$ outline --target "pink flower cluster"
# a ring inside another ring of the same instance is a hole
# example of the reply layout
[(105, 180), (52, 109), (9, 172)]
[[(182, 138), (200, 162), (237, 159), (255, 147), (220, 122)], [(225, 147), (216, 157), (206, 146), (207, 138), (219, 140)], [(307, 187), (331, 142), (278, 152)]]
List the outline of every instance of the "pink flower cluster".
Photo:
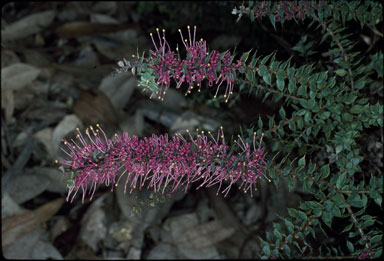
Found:
[(177, 82), (176, 88), (180, 88), (183, 83), (187, 83), (189, 87), (184, 95), (190, 94), (196, 84), (199, 93), (201, 89), (201, 84), (204, 79), (207, 79), (210, 87), (215, 83), (217, 87), (214, 98), (216, 98), (221, 85), (226, 81), (226, 88), (224, 96), (227, 102), (231, 94), (233, 94), (233, 90), (235, 79), (235, 71), (241, 69), (243, 65), (242, 61), (238, 60), (236, 64), (232, 64), (232, 58), (230, 52), (221, 53), (215, 50), (207, 53), (206, 41), (202, 39), (196, 42), (196, 26), (194, 26), (193, 37), (191, 33), (190, 26), (188, 26), (188, 39), (185, 39), (180, 28), (179, 30), (182, 41), (186, 51), (186, 58), (182, 59), (171, 49), (165, 37), (165, 29), (162, 30), (163, 35), (161, 36), (158, 28), (156, 29), (159, 41), (159, 45), (157, 45), (153, 37), (152, 33), (150, 34), (155, 50), (150, 51), (151, 55), (149, 65), (155, 72), (156, 83), (160, 86), (160, 90), (153, 92), (151, 97), (156, 94), (159, 99), (164, 99), (165, 94), (171, 83), (172, 78)]
[(255, 18), (262, 18), (270, 13), (274, 14), (276, 22), (280, 22), (282, 18), (280, 14), (283, 14), (285, 20), (298, 19), (303, 19), (307, 16), (310, 16), (313, 10), (317, 10), (318, 6), (318, 1), (280, 1), (272, 2), (272, 4), (268, 1), (258, 1), (255, 3), (257, 7), (254, 13)]
[[(179, 134), (170, 139), (167, 134), (158, 136), (154, 135), (141, 139), (135, 136), (130, 137), (126, 131), (121, 135), (116, 134), (112, 139), (108, 139), (102, 129), (97, 125), (97, 129), (91, 127), (85, 131), (86, 136), (82, 135), (78, 128), (77, 141), (71, 140), (70, 142), (63, 140), (68, 150), (61, 149), (71, 158), (67, 160), (61, 160), (55, 162), (67, 166), (66, 170), (75, 173), (69, 183), (68, 201), (73, 192), (72, 201), (81, 188), (83, 194), (82, 198), (83, 202), (88, 189), (92, 199), (97, 187), (102, 184), (113, 187), (118, 185), (121, 179), (125, 176), (124, 193), (129, 186), (131, 193), (134, 188), (142, 189), (145, 185), (156, 192), (163, 193), (167, 191), (172, 193), (181, 188), (186, 193), (194, 182), (200, 182), (198, 188), (218, 185), (218, 190), (227, 196), (232, 186), (237, 182), (241, 182), (239, 188), (246, 192), (250, 191), (252, 196), (258, 179), (262, 177), (268, 179), (263, 172), (266, 163), (263, 156), (264, 150), (261, 146), (261, 139), (257, 148), (255, 144), (256, 132), (253, 136), (253, 148), (239, 136), (239, 141), (235, 141), (238, 146), (239, 151), (236, 156), (229, 146), (225, 145), (223, 128), (219, 129), (217, 139), (209, 132), (210, 139), (202, 132), (194, 140), (191, 134), (187, 131), (190, 137), (189, 142)], [(104, 136), (102, 140), (100, 133)]]

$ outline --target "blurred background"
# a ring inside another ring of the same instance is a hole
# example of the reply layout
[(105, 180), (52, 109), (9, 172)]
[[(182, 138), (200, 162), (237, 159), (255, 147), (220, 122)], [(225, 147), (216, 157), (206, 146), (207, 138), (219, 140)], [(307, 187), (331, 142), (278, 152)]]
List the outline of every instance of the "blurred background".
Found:
[[(262, 183), (254, 198), (233, 189), (227, 198), (215, 195), (217, 188), (192, 190), (187, 194), (180, 193), (171, 198), (162, 198), (144, 190), (125, 195), (119, 186), (113, 192), (101, 185), (93, 199), (82, 204), (80, 195), (71, 203), (64, 202), (67, 190), (65, 178), (53, 161), (65, 158), (60, 149), (62, 139), (74, 137), (74, 130), (78, 127), (83, 130), (90, 125), (99, 123), (109, 136), (124, 131), (143, 137), (168, 133), (172, 136), (177, 132), (197, 128), (214, 131), (222, 124), (228, 138), (239, 133), (241, 127), (250, 127), (260, 118), (265, 120), (267, 115), (275, 115), (281, 103), (270, 100), (262, 101), (264, 95), (245, 91), (239, 94), (237, 85), (228, 105), (221, 99), (213, 99), (215, 88), (206, 88), (185, 98), (186, 85), (178, 90), (170, 88), (164, 102), (148, 99), (149, 94), (137, 87), (137, 78), (130, 73), (113, 74), (119, 60), (128, 59), (138, 50), (147, 52), (153, 47), (148, 33), (165, 28), (167, 39), (173, 49), (181, 45), (178, 29), (186, 30), (187, 25), (197, 25), (197, 39), (204, 38), (209, 49), (237, 51), (238, 56), (252, 48), (261, 56), (276, 51), (277, 60), (285, 60), (292, 56), (297, 66), (308, 63), (308, 56), (293, 48), (306, 32), (305, 20), (302, 24), (286, 23), (277, 33), (267, 19), (252, 23), (245, 16), (236, 23), (237, 17), (231, 11), (242, 2), (110, 2), (10, 2), (2, 6), (1, 43), (1, 151), (2, 173), (2, 252), (6, 258), (29, 259), (179, 259), (256, 258), (259, 250), (256, 241), (278, 221), (277, 215), (285, 216), (288, 207), (296, 207), (304, 195), (298, 191), (290, 192), (282, 179), (277, 190), (273, 184)], [(362, 48), (368, 48), (369, 33), (364, 33), (368, 39), (358, 41)], [(310, 59), (317, 60), (325, 50), (318, 50)], [(336, 237), (318, 240), (335, 240)], [(370, 152), (375, 153), (374, 144)]]

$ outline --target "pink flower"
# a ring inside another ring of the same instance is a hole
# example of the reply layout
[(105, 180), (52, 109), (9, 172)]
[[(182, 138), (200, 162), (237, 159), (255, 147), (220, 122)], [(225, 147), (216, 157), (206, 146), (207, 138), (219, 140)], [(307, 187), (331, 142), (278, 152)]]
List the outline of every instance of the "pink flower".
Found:
[(121, 135), (116, 134), (112, 139), (108, 139), (102, 129), (97, 125), (96, 131), (92, 126), (86, 132), (85, 138), (78, 129), (77, 141), (72, 140), (69, 142), (64, 140), (67, 150), (62, 149), (71, 159), (55, 162), (70, 167), (69, 171), (73, 171), (74, 175), (69, 183), (67, 202), (73, 193), (71, 203), (80, 189), (83, 193), (82, 198), (83, 203), (87, 192), (92, 199), (97, 187), (103, 184), (113, 187), (119, 185), (121, 180), (125, 177), (124, 192), (129, 188), (131, 193), (134, 188), (141, 189), (145, 186), (163, 195), (165, 191), (172, 193), (181, 188), (186, 193), (195, 181), (200, 184), (197, 188), (219, 185), (217, 189), (227, 196), (232, 186), (237, 182), (241, 183), (239, 188), (246, 192), (250, 191), (252, 197), (258, 180), (263, 177), (267, 179), (263, 171), (266, 163), (263, 156), (264, 150), (261, 146), (261, 139), (257, 148), (255, 144), (256, 133), (254, 133), (252, 146), (246, 142), (239, 136), (239, 141), (236, 141), (238, 153), (234, 153), (224, 141), (224, 133), (221, 127), (216, 138), (208, 131), (210, 138), (202, 131), (195, 139), (188, 133), (191, 141), (188, 141), (179, 134), (170, 139), (167, 134), (159, 136), (155, 135), (141, 139), (136, 136), (130, 137), (126, 131)]

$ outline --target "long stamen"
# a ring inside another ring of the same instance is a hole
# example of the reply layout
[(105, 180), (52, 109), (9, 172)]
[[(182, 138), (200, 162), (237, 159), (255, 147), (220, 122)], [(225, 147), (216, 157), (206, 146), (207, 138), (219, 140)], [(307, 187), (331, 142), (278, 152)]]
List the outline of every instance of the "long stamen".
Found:
[(261, 146), (263, 138), (265, 135), (263, 132), (261, 135), (261, 138), (259, 144), (259, 148), (260, 150)]
[(160, 47), (160, 50), (162, 46), (163, 46), (159, 31), (159, 28), (156, 28), (157, 33), (160, 43), (159, 49)]
[(189, 25), (187, 26), (188, 30), (189, 38), (190, 46), (192, 46), (192, 43), (190, 30), (190, 26)]
[(178, 29), (179, 32), (183, 43), (186, 49), (188, 48), (188, 47), (185, 42), (184, 38), (182, 34), (181, 29)]
[(154, 45), (157, 52), (158, 52), (158, 49), (153, 37), (153, 35), (154, 34), (150, 33), (150, 36), (152, 40), (153, 44)]
[(169, 51), (171, 51), (171, 49), (168, 43), (165, 38), (165, 29), (162, 29), (163, 35), (164, 44), (166, 44), (168, 48)]

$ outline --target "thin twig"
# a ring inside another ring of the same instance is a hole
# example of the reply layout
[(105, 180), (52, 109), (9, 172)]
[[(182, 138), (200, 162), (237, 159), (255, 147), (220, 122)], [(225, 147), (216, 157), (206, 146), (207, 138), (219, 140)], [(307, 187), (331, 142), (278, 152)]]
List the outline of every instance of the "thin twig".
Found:
[(344, 190), (338, 190), (338, 192), (344, 193), (348, 194), (358, 192), (356, 193), (362, 194), (369, 193), (372, 191), (368, 191), (364, 190), (360, 191)]
[(253, 85), (256, 87), (260, 89), (266, 90), (266, 91), (282, 95), (291, 99), (299, 101), (300, 100), (302, 100), (302, 98), (300, 98), (290, 95), (271, 89), (268, 89), (265, 87), (261, 85), (255, 84), (257, 85)]
[[(313, 16), (316, 21), (317, 21), (322, 25), (323, 29), (327, 31), (328, 33), (336, 43), (338, 46), (340, 50), (343, 55), (344, 60), (350, 65), (350, 63), (347, 55), (343, 47), (338, 39), (335, 39), (335, 36), (333, 32), (328, 28), (324, 22), (321, 22), (319, 18), (315, 16)], [(352, 75), (352, 71), (351, 68), (348, 68), (348, 72), (350, 76), (350, 79), (352, 90), (354, 90), (354, 83)]]
[(362, 229), (362, 228), (359, 227), (359, 224), (352, 210), (350, 205), (346, 202), (344, 195), (341, 192), (340, 194), (346, 204), (346, 207), (354, 223), (356, 228), (357, 228), (360, 235), (365, 242), (365, 247), (366, 249), (370, 249), (370, 244)]
[(296, 143), (297, 144), (299, 140), (303, 135), (306, 131), (306, 130), (305, 128), (297, 138), (295, 138), (294, 143)]
[(276, 130), (287, 125), (292, 121), (298, 120), (298, 119), (302, 117), (299, 116), (294, 116), (296, 117), (292, 118), (285, 120), (285, 121), (282, 125), (278, 125), (268, 130), (271, 132), (276, 132)]

